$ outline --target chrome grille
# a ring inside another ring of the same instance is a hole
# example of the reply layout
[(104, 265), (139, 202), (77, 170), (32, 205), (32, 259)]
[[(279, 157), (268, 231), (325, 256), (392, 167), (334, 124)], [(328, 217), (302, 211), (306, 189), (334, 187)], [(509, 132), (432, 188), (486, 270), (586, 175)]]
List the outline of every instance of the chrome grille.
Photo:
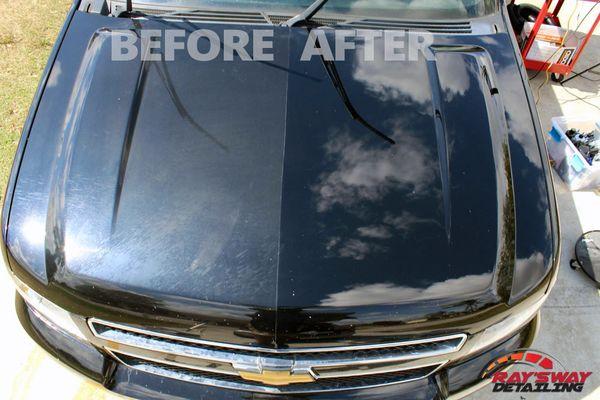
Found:
[(359, 346), (288, 349), (272, 349), (226, 344), (170, 335), (98, 320), (90, 319), (88, 323), (100, 346), (104, 347), (114, 358), (134, 369), (182, 380), (226, 388), (265, 393), (305, 393), (357, 389), (395, 384), (425, 378), (439, 369), (462, 347), (466, 339), (466, 334), (459, 334), (385, 344)]
[(238, 377), (228, 376), (224, 377), (213, 373), (200, 372), (194, 373), (185, 368), (175, 367), (143, 360), (128, 356), (115, 354), (114, 356), (127, 365), (141, 371), (170, 378), (206, 385), (247, 391), (252, 392), (281, 394), (326, 392), (361, 389), (388, 385), (396, 383), (418, 380), (430, 375), (439, 367), (431, 366), (406, 371), (354, 378), (319, 379), (318, 384), (297, 384), (292, 386), (272, 388), (246, 381)]

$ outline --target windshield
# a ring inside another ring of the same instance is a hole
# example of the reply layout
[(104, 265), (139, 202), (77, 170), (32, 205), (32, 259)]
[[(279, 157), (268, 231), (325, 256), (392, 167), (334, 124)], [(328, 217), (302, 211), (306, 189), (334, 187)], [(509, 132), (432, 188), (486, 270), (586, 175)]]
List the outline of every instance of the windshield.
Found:
[[(495, 11), (496, 0), (329, 0), (316, 16), (327, 15), (342, 15), (346, 17), (358, 17), (408, 19), (414, 18), (425, 19), (445, 19), (479, 17)], [(312, 4), (312, 0), (146, 0), (133, 3), (140, 7), (148, 5), (161, 7), (193, 9), (208, 8), (265, 12), (270, 13), (285, 13), (294, 15)]]

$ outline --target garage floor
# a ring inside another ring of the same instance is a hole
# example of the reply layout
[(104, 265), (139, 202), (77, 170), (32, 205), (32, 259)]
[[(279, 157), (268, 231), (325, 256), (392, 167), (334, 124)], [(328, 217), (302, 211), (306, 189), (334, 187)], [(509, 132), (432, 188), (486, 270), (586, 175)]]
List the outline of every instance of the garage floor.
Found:
[[(556, 284), (549, 298), (542, 308), (542, 321), (538, 337), (534, 343), (533, 348), (550, 354), (560, 361), (567, 369), (593, 372), (583, 394), (552, 394), (548, 395), (518, 394), (513, 393), (500, 395), (492, 392), (489, 386), (467, 398), (470, 400), (499, 399), (600, 399), (600, 291), (581, 273), (572, 270), (569, 266), (569, 261), (573, 256), (574, 244), (583, 232), (600, 229), (600, 192), (570, 192), (555, 173), (554, 178), (560, 216), (562, 253), (560, 270)], [(591, 81), (579, 77), (566, 83), (563, 87), (551, 81), (542, 87), (539, 94), (538, 108), (540, 119), (545, 131), (549, 131), (552, 117), (563, 115), (595, 116), (600, 119), (600, 110), (592, 106), (600, 107), (600, 83)], [(576, 69), (580, 71), (600, 61), (600, 33), (596, 28), (596, 34), (592, 38)], [(536, 97), (537, 87), (545, 82), (546, 74), (542, 73), (530, 82)], [(600, 80), (600, 74), (585, 74), (588, 78)], [(572, 28), (577, 26), (576, 13), (571, 23)], [(580, 8), (583, 16), (589, 8)], [(571, 9), (567, 8), (564, 15), (569, 15)], [(571, 8), (575, 2), (566, 2)], [(581, 32), (586, 28), (586, 24), (582, 24)], [(585, 101), (575, 98), (582, 97)]]
[[(558, 176), (554, 176), (560, 212), (562, 241), (561, 268), (556, 285), (542, 311), (542, 322), (539, 335), (532, 347), (550, 354), (559, 360), (567, 369), (593, 371), (583, 394), (576, 394), (536, 396), (528, 394), (508, 394), (500, 396), (486, 387), (468, 398), (472, 400), (495, 399), (600, 399), (600, 291), (578, 272), (571, 270), (569, 264), (575, 241), (583, 232), (600, 228), (600, 193), (586, 192), (570, 193)], [(15, 314), (13, 305), (14, 289), (4, 268), (0, 268), (0, 313), (3, 319), (4, 362), (0, 364), (0, 399), (16, 400), (50, 398), (65, 399), (115, 399), (120, 398), (65, 368), (33, 343), (21, 328)], [(538, 106), (541, 121), (545, 131), (549, 129), (551, 117), (561, 115), (594, 115), (600, 119), (600, 110), (593, 106), (600, 107), (600, 82), (578, 78), (565, 84), (566, 89), (550, 81), (541, 88)], [(576, 69), (581, 70), (600, 61), (600, 31), (591, 40)], [(546, 80), (543, 73), (531, 82), (535, 94), (538, 86)], [(600, 79), (600, 74), (586, 74), (590, 79)], [(576, 26), (576, 12), (571, 27)], [(566, 3), (572, 7), (576, 2), (571, 1)], [(587, 27), (583, 23), (581, 30)]]
[[(562, 252), (560, 270), (556, 284), (542, 310), (542, 319), (539, 334), (532, 347), (556, 357), (568, 370), (591, 371), (593, 372), (583, 394), (556, 394), (536, 396), (532, 394), (492, 394), (491, 388), (487, 387), (467, 398), (471, 400), (498, 399), (588, 399), (600, 399), (600, 292), (590, 280), (581, 273), (572, 270), (569, 266), (569, 261), (572, 257), (575, 243), (582, 233), (592, 230), (600, 230), (600, 193), (586, 192), (570, 192), (558, 175), (554, 174), (554, 179), (560, 215)], [(551, 127), (550, 117), (562, 115), (579, 115), (600, 117), (600, 111), (580, 100), (576, 100), (563, 88), (557, 84), (550, 84), (543, 89), (538, 107), (541, 122), (547, 132)], [(587, 99), (587, 101), (600, 107), (600, 87), (598, 82), (591, 82), (578, 78), (565, 84), (570, 92)], [(591, 65), (600, 61), (600, 36), (595, 36), (588, 52), (586, 59), (581, 61), (580, 66)], [(540, 76), (531, 82), (534, 88), (546, 79)], [(598, 79), (592, 74), (587, 74), (594, 79)]]

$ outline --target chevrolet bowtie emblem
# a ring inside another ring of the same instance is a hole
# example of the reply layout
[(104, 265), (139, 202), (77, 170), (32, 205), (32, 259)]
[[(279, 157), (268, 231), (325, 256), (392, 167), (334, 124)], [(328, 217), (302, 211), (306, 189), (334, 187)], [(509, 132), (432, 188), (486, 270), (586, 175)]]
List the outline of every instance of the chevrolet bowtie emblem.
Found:
[(307, 372), (301, 372), (293, 373), (287, 370), (269, 370), (263, 369), (261, 373), (238, 371), (241, 377), (246, 380), (251, 381), (260, 382), (267, 385), (278, 386), (284, 386), (297, 383), (307, 383), (314, 382), (313, 376)]

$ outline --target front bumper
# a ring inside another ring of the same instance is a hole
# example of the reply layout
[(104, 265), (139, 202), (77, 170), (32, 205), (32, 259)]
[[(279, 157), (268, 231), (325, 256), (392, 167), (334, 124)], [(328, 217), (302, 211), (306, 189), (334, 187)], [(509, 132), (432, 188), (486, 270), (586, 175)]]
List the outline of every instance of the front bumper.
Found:
[[(21, 323), (30, 336), (42, 347), (65, 364), (114, 392), (135, 398), (152, 399), (186, 398), (215, 399), (276, 399), (296, 397), (292, 395), (285, 396), (250, 393), (206, 386), (158, 376), (133, 369), (116, 361), (96, 347), (71, 335), (48, 322), (25, 302), (19, 294), (16, 298), (16, 308)], [(460, 398), (485, 385), (480, 379), (481, 370), (493, 359), (520, 348), (530, 347), (537, 330), (538, 316), (511, 337), (482, 353), (447, 368), (443, 368), (427, 378), (416, 381), (369, 389), (344, 391), (321, 394), (311, 394), (310, 398), (319, 399), (349, 399), (353, 398), (386, 399), (431, 399)]]

